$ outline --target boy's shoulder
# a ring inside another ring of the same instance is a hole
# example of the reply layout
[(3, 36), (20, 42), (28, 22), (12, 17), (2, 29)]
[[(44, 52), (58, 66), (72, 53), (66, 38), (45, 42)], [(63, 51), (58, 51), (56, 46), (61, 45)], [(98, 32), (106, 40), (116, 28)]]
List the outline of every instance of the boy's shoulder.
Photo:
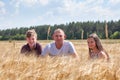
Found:
[(37, 42), (36, 45), (36, 47), (41, 47), (41, 44)]
[(40, 43), (36, 42), (36, 45), (42, 45)]
[(28, 42), (27, 44), (25, 44), (21, 47), (24, 48), (29, 47)]

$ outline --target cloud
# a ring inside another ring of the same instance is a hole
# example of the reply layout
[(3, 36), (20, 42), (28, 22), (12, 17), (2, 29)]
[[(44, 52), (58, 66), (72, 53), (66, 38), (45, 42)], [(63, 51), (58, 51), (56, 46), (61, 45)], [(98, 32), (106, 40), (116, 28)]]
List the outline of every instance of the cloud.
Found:
[(0, 8), (0, 16), (2, 14), (3, 16), (6, 12), (5, 8)]
[[(109, 2), (102, 0), (96, 0), (98, 1), (94, 0), (87, 0), (83, 1), (71, 0), (62, 0), (62, 4), (64, 5), (60, 6), (59, 6), (57, 10), (58, 10), (59, 14), (60, 14), (62, 15), (60, 16), (65, 15), (64, 17), (67, 17), (65, 16), (72, 18), (80, 20), (102, 20), (102, 21), (107, 19), (108, 20), (116, 19), (118, 17), (116, 16), (115, 15), (120, 12), (117, 10), (116, 9), (113, 13), (114, 8), (113, 10), (109, 4), (110, 2)], [(117, 4), (120, 2), (119, 0), (117, 0), (117, 1), (116, 5)], [(82, 19), (79, 19), (80, 17)], [(110, 0), (111, 1), (112, 3), (112, 0)], [(77, 18), (78, 16), (79, 18)]]
[(20, 11), (20, 8), (26, 7), (27, 8), (34, 8), (34, 7), (43, 5), (44, 6), (48, 4), (50, 0), (11, 0), (10, 3), (12, 7), (13, 5), (15, 9), (13, 14), (11, 15), (13, 16), (18, 15)]
[(22, 0), (20, 1), (22, 5), (23, 4), (25, 5), (23, 6), (33, 7), (37, 2), (37, 0)]
[(19, 13), (20, 4), (20, 0), (11, 0), (9, 3), (12, 9), (14, 9), (14, 12), (10, 14), (12, 17), (18, 15)]
[(43, 5), (47, 5), (48, 4), (50, 0), (12, 0), (11, 3), (16, 5), (14, 6), (16, 7), (23, 6), (30, 7), (34, 7), (35, 5), (39, 5), (39, 4)]
[(5, 5), (4, 2), (0, 1), (0, 7), (3, 7)]
[(119, 5), (120, 4), (120, 0), (108, 0), (109, 2), (109, 4), (114, 5)]
[(44, 6), (48, 4), (50, 0), (38, 0), (39, 3)]
[(6, 11), (4, 7), (5, 7), (5, 6), (4, 2), (0, 1), (0, 15), (2, 15), (6, 14)]
[(39, 5), (40, 4), (44, 6), (48, 4), (50, 0), (23, 0), (19, 1), (22, 2), (20, 3), (25, 5), (23, 6), (34, 7), (35, 5)]

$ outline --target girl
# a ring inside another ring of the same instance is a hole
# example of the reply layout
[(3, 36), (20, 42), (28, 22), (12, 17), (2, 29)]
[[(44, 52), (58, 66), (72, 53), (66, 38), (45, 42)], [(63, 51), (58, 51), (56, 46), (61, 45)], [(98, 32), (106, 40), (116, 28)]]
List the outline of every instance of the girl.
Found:
[(89, 51), (89, 56), (91, 59), (102, 58), (106, 58), (104, 59), (109, 60), (109, 56), (105, 50), (104, 50), (99, 38), (94, 32), (93, 34), (91, 34), (89, 35), (87, 40)]

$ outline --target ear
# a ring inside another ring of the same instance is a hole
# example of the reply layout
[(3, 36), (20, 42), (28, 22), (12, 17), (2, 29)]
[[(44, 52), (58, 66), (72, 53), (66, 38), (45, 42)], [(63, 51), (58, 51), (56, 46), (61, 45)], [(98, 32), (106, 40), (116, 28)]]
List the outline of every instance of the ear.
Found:
[(53, 33), (52, 38), (54, 41), (54, 35)]
[(27, 40), (27, 36), (25, 39)]
[(64, 35), (64, 39), (66, 39), (66, 37), (68, 36)]

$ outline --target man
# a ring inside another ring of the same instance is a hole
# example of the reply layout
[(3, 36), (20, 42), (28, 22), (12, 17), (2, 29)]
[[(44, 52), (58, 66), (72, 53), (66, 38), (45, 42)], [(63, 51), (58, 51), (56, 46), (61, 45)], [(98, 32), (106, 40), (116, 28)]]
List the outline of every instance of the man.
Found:
[(59, 56), (72, 55), (73, 57), (77, 57), (78, 56), (74, 47), (72, 43), (68, 41), (65, 40), (66, 36), (63, 30), (58, 28), (58, 29), (55, 30), (52, 37), (54, 41), (54, 42), (49, 43), (44, 49), (41, 55), (44, 56), (48, 55), (53, 56)]
[(42, 50), (42, 48), (40, 44), (38, 43), (37, 42), (37, 34), (33, 28), (32, 30), (28, 30), (26, 33), (26, 38), (27, 44), (23, 45), (21, 49), (21, 53), (27, 54), (34, 53), (38, 56), (41, 54)]

